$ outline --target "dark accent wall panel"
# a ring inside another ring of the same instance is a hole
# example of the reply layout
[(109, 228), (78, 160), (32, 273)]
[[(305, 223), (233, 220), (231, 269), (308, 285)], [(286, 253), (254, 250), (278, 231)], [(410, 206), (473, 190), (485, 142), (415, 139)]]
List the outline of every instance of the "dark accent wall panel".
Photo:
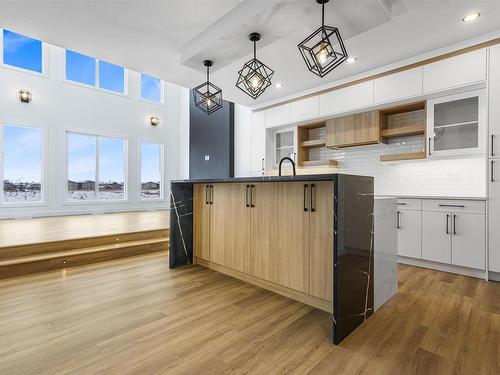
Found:
[[(209, 178), (223, 178), (234, 177), (234, 103), (223, 100), (223, 107), (219, 110), (208, 115), (195, 107), (191, 91), (190, 98), (190, 154), (189, 169), (190, 179)], [(210, 160), (205, 160), (207, 155)]]

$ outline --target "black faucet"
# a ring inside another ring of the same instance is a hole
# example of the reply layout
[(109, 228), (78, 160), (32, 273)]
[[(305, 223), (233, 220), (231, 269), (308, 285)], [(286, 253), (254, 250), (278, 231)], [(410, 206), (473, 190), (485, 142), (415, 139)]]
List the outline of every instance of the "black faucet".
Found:
[(296, 176), (296, 171), (295, 162), (289, 157), (284, 157), (280, 160), (279, 167), (279, 176), (283, 175), (282, 174), (282, 165), (283, 161), (288, 160), (289, 160), (292, 165), (293, 169), (293, 176)]

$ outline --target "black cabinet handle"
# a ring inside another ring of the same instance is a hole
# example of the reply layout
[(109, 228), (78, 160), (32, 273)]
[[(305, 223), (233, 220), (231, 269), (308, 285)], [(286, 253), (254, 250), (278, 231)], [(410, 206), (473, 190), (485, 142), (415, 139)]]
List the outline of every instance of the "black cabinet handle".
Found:
[(207, 206), (209, 203), (209, 185), (206, 185), (205, 192), (205, 198), (207, 199), (205, 199)]
[(490, 174), (490, 178), (491, 182), (495, 182), (494, 173), (494, 162), (496, 161), (492, 160), (491, 161), (490, 167), (491, 169)]
[(450, 214), (446, 214), (446, 234), (449, 234), (449, 218)]
[(210, 203), (212, 206), (213, 202), (213, 185), (210, 185)]
[(450, 207), (461, 208), (465, 208), (465, 206), (464, 205), (460, 205), (446, 204), (439, 204), (439, 207)]
[(254, 185), (250, 185), (250, 205), (252, 208), (255, 207), (253, 202), (254, 202), (253, 198), (254, 194), (254, 190), (255, 186)]
[(494, 157), (494, 134), (491, 134), (491, 157)]
[(431, 155), (431, 142), (432, 138), (430, 136), (428, 139), (428, 155)]
[(453, 234), (455, 235), (457, 234), (456, 229), (456, 219), (457, 215), (455, 214), (453, 214)]
[(246, 185), (246, 207), (247, 207), (251, 206), (249, 204), (249, 185)]
[(307, 199), (308, 185), (306, 184), (304, 184), (304, 197), (303, 201), (304, 205), (304, 211), (306, 212), (308, 211), (307, 204)]
[(399, 202), (396, 204), (401, 205), (407, 205), (407, 203), (400, 202), (402, 203)]
[(316, 196), (315, 189), (315, 184), (311, 184), (310, 202), (310, 206), (311, 212), (315, 212), (315, 200)]
[(397, 211), (397, 229), (401, 229), (400, 220), (400, 216), (401, 212), (399, 211)]

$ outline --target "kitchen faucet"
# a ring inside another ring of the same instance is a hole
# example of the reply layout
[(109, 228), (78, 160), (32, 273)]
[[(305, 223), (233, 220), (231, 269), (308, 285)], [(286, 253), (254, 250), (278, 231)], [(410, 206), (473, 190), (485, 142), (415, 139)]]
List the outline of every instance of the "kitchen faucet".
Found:
[(288, 160), (292, 164), (293, 170), (293, 175), (296, 176), (296, 171), (295, 162), (289, 157), (284, 157), (280, 160), (279, 167), (279, 176), (283, 175), (282, 174), (282, 165), (283, 161)]

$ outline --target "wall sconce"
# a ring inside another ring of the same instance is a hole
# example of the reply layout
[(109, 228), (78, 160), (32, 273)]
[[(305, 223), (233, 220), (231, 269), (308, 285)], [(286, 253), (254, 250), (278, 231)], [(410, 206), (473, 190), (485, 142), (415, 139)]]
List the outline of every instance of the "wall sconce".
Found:
[(154, 116), (150, 118), (150, 122), (151, 126), (155, 126), (155, 127), (159, 125), (160, 124), (160, 120), (159, 117)]
[(32, 96), (30, 91), (25, 89), (20, 89), (18, 93), (19, 100), (23, 103), (30, 103), (32, 99)]

